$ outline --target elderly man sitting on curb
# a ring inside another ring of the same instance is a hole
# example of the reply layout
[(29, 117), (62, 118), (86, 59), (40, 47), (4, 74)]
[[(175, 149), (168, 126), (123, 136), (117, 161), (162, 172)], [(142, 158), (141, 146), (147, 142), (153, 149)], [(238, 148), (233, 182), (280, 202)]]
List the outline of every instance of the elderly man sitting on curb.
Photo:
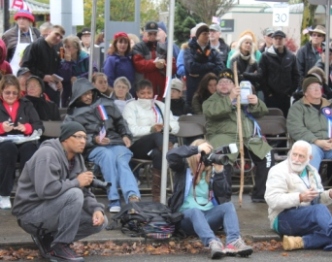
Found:
[(266, 187), (265, 199), (269, 207), (269, 217), (272, 229), (283, 236), (283, 247), (285, 250), (304, 249), (313, 249), (322, 248), (328, 251), (332, 250), (332, 216), (326, 205), (332, 203), (332, 190), (324, 190), (322, 185), (320, 176), (315, 168), (308, 163), (312, 157), (312, 149), (309, 143), (300, 139), (293, 146), (287, 159), (271, 168), (269, 172)]

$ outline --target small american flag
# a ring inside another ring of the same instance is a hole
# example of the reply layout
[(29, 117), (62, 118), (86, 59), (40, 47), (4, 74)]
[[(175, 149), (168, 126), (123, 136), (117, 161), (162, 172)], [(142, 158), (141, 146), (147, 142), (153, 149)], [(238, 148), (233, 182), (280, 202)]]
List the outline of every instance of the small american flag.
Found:
[(213, 16), (212, 19), (212, 23), (220, 24), (220, 18), (215, 16)]
[(12, 9), (22, 10), (26, 10), (30, 12), (31, 14), (32, 10), (31, 9), (24, 0), (13, 0), (12, 5), (12, 7), (11, 5)]
[(100, 141), (100, 144), (103, 139), (103, 137), (104, 139), (106, 135), (106, 131), (105, 126), (103, 126), (100, 131), (99, 134), (99, 143)]

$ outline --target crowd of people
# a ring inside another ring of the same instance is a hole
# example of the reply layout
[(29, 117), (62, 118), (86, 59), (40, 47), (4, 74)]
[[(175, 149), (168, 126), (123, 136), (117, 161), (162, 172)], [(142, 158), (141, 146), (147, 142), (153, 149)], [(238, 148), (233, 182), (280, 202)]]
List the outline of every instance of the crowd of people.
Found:
[[(241, 96), (241, 118), (245, 153), (255, 164), (255, 184), (251, 196), (253, 203), (268, 203), (271, 228), (283, 236), (283, 245), (286, 250), (305, 248), (321, 248), (332, 251), (332, 216), (324, 204), (331, 204), (332, 191), (323, 189), (319, 172), (322, 159), (332, 159), (332, 88), (331, 79), (326, 79), (323, 69), (326, 63), (331, 64), (331, 55), (327, 59), (323, 53), (327, 47), (332, 53), (332, 45), (325, 38), (325, 28), (318, 24), (309, 30), (310, 41), (294, 53), (287, 48), (285, 32), (267, 27), (263, 32), (264, 44), (258, 47), (257, 37), (250, 29), (242, 32), (236, 42), (229, 46), (222, 37), (221, 27), (217, 24), (200, 23), (191, 29), (188, 42), (179, 47), (173, 43), (173, 53), (167, 53), (167, 27), (163, 22), (151, 21), (146, 23), (140, 36), (119, 31), (115, 34), (109, 47), (104, 44), (102, 31), (97, 38), (96, 45), (104, 47), (107, 55), (102, 69), (94, 66), (92, 80), (88, 80), (91, 34), (90, 28), (84, 28), (76, 35), (65, 36), (64, 27), (46, 22), (38, 29), (33, 26), (34, 16), (25, 9), (14, 14), (15, 26), (4, 33), (0, 42), (0, 68), (1, 72), (0, 91), (0, 166), (0, 209), (11, 209), (21, 227), (32, 236), (43, 257), (53, 260), (85, 261), (68, 246), (72, 242), (103, 230), (107, 224), (104, 205), (98, 203), (88, 187), (94, 179), (92, 172), (86, 170), (84, 161), (93, 162), (105, 181), (110, 183), (107, 193), (109, 213), (121, 212), (120, 187), (125, 203), (141, 201), (136, 175), (131, 170), (130, 163), (131, 157), (152, 161), (152, 200), (160, 202), (162, 155), (163, 150), (168, 151), (167, 159), (175, 177), (174, 192), (168, 203), (173, 212), (183, 212), (184, 217), (179, 226), (189, 235), (196, 234), (209, 249), (211, 258), (237, 254), (248, 257), (254, 250), (241, 239), (237, 215), (231, 200), (232, 190), (223, 191), (222, 201), (217, 201), (209, 195), (211, 177), (222, 174), (229, 190), (232, 186), (233, 166), (238, 157), (238, 152), (229, 154), (229, 164), (201, 165), (200, 154), (210, 154), (214, 148), (233, 143), (239, 145), (238, 121), (236, 101)], [(287, 120), (287, 130), (294, 143), (286, 160), (275, 165), (272, 148), (261, 133), (257, 120), (267, 114), (270, 107), (279, 108)], [(180, 127), (177, 118), (187, 114), (205, 115), (206, 140), (196, 139), (189, 145), (178, 146), (177, 134)], [(63, 121), (60, 137), (41, 142), (36, 140), (17, 143), (9, 137), (29, 137), (36, 131), (44, 132), (43, 121)], [(169, 146), (163, 149), (163, 141), (166, 109), (163, 99), (165, 88), (169, 82), (171, 101)], [(13, 188), (17, 161), (21, 169), (13, 207), (10, 197)], [(249, 83), (250, 92), (243, 97), (240, 87), (236, 85), (236, 79)], [(167, 81), (166, 70), (167, 56), (172, 56), (172, 80)], [(222, 227), (227, 235), (225, 246), (214, 232)], [(68, 108), (65, 117), (60, 117), (59, 108)]]

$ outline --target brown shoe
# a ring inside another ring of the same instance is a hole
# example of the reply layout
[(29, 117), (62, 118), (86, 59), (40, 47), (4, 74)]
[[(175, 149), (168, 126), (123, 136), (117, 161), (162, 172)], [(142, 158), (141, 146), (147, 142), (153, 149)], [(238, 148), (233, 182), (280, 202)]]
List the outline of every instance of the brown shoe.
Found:
[(131, 195), (130, 197), (129, 195), (128, 201), (129, 203), (136, 202), (140, 202), (140, 198), (139, 197), (135, 195)]
[(285, 251), (286, 250), (290, 250), (303, 249), (304, 247), (304, 245), (302, 237), (289, 236), (285, 235), (283, 237), (283, 241), (282, 245)]

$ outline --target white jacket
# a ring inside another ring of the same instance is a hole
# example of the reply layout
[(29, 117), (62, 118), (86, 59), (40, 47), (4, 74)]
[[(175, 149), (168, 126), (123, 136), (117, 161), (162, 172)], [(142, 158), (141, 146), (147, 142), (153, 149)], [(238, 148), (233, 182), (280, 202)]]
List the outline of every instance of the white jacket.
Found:
[(310, 205), (310, 202), (304, 202), (300, 203), (299, 195), (306, 190), (311, 187), (320, 193), (318, 202), (327, 205), (331, 204), (332, 200), (329, 196), (329, 190), (324, 190), (322, 185), (320, 176), (317, 171), (312, 165), (308, 165), (309, 186), (306, 185), (298, 174), (295, 173), (290, 170), (288, 159), (272, 167), (269, 172), (267, 181), (266, 186), (265, 199), (269, 207), (268, 211), (271, 228), (275, 219), (283, 210), (295, 207), (302, 206), (306, 206)]
[[(157, 123), (162, 124), (163, 122), (163, 118), (157, 115), (153, 108), (153, 99), (139, 99), (130, 102), (126, 105), (123, 112), (123, 116), (127, 122), (130, 130), (133, 135), (135, 141), (141, 137), (145, 135), (151, 134), (151, 127)], [(177, 134), (179, 130), (179, 124), (177, 120), (176, 120), (173, 115), (170, 111), (170, 129), (171, 127), (170, 134)], [(154, 101), (158, 106), (162, 112), (164, 118), (165, 104), (159, 101)]]

